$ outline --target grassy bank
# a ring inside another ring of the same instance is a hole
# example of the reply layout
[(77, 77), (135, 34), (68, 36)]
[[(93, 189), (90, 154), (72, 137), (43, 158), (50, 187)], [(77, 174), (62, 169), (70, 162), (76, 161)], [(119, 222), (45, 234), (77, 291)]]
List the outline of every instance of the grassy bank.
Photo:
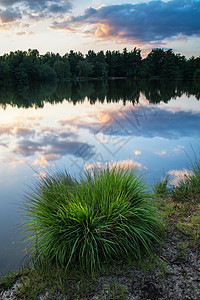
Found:
[[(28, 196), (25, 213), (29, 220), (28, 231), (32, 241), (37, 241), (37, 247), (30, 248), (31, 259), (34, 264), (15, 273), (5, 276), (0, 285), (0, 291), (6, 290), (14, 284), (19, 282), (19, 286), (14, 293), (15, 299), (55, 299), (200, 299), (200, 260), (199, 256), (200, 242), (200, 169), (199, 164), (195, 163), (190, 173), (173, 188), (168, 185), (169, 177), (159, 181), (155, 184), (153, 193), (149, 194), (141, 177), (136, 173), (123, 170), (101, 170), (94, 175), (89, 174), (78, 181), (63, 173), (45, 178), (35, 187), (32, 194)], [(76, 234), (71, 236), (73, 246), (79, 240), (79, 247), (67, 246), (68, 252), (63, 260), (63, 255), (59, 253), (58, 249), (63, 253), (60, 242), (63, 248), (69, 240), (69, 236), (62, 242), (65, 236), (61, 235), (62, 240), (57, 240), (69, 218), (71, 218), (70, 226)], [(75, 230), (79, 219), (78, 225), (84, 233), (80, 239), (80, 232)], [(100, 228), (96, 237), (92, 230), (95, 221), (95, 229)], [(48, 240), (54, 237), (55, 229), (57, 231), (54, 242)], [(163, 227), (166, 235), (161, 239)], [(91, 236), (95, 237), (95, 243), (91, 242)], [(54, 202), (49, 195), (53, 196)], [(62, 203), (67, 204), (64, 208)], [(59, 248), (54, 246), (59, 244)]]

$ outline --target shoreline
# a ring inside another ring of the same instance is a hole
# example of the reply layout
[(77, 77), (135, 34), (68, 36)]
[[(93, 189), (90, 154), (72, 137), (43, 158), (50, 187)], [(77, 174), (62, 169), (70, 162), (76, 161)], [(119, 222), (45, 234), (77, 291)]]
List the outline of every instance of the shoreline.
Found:
[[(119, 262), (106, 266), (101, 272), (96, 273), (94, 278), (82, 273), (77, 273), (77, 270), (70, 270), (57, 279), (55, 270), (52, 272), (47, 268), (44, 275), (39, 274), (40, 270), (29, 269), (25, 269), (15, 273), (10, 283), (10, 288), (5, 288), (7, 284), (0, 284), (0, 300), (16, 300), (21, 298), (24, 292), (24, 299), (33, 299), (31, 295), (32, 289), (37, 291), (37, 299), (89, 299), (93, 300), (104, 299), (123, 299), (132, 300), (147, 299), (168, 300), (185, 299), (196, 300), (200, 299), (200, 262), (199, 249), (200, 243), (199, 238), (194, 239), (194, 232), (190, 232), (191, 226), (191, 219), (198, 216), (198, 212), (200, 209), (200, 204), (190, 203), (184, 204), (172, 202), (169, 204), (167, 199), (160, 198), (159, 202), (165, 215), (164, 220), (166, 226), (166, 234), (157, 254), (153, 257), (146, 258), (141, 262), (140, 266), (135, 263)], [(185, 227), (179, 227), (182, 223), (183, 213), (186, 220)], [(193, 229), (199, 231), (199, 225)], [(43, 275), (48, 276), (45, 281)], [(59, 281), (62, 281), (62, 285)]]

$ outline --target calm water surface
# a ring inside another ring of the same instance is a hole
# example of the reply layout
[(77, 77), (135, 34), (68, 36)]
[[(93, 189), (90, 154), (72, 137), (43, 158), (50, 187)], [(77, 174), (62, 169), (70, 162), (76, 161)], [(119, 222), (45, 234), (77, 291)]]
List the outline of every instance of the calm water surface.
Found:
[(77, 176), (84, 168), (89, 169), (95, 165), (103, 166), (108, 162), (112, 165), (127, 166), (136, 168), (144, 173), (147, 181), (150, 185), (157, 179), (169, 173), (173, 185), (178, 175), (188, 168), (189, 160), (194, 158), (194, 153), (199, 156), (200, 128), (200, 92), (199, 83), (183, 82), (168, 82), (150, 81), (139, 82), (118, 80), (107, 82), (85, 82), (73, 84), (67, 83), (25, 87), (0, 87), (0, 196), (0, 274), (17, 266), (23, 257), (23, 246), (15, 248), (19, 240), (16, 225), (21, 219), (19, 207), (25, 193), (38, 175), (44, 176), (46, 171), (52, 172), (58, 168), (65, 169), (70, 173)]

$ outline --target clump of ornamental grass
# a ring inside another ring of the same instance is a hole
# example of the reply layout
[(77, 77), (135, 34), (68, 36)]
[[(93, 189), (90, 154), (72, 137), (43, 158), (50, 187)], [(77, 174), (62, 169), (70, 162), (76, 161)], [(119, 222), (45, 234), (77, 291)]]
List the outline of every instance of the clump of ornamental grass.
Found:
[(27, 194), (24, 206), (24, 215), (25, 221), (23, 225), (27, 236), (31, 244), (28, 250), (33, 261), (39, 260), (52, 262), (66, 267), (71, 266), (75, 263), (84, 269), (90, 271), (101, 268), (102, 263), (110, 260), (131, 257), (139, 261), (144, 253), (151, 255), (155, 244), (160, 242), (161, 234), (163, 228), (156, 209), (141, 176), (133, 170), (115, 168), (111, 169), (108, 167), (105, 169), (93, 170), (93, 172), (87, 172), (78, 180), (71, 177), (65, 172), (59, 172), (53, 175), (48, 175), (37, 182), (31, 193)]

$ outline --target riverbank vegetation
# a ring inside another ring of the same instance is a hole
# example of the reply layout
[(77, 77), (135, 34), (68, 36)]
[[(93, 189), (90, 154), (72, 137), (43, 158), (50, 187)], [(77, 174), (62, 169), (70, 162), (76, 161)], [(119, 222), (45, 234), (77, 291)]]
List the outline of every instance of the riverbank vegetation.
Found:
[[(90, 220), (97, 214), (97, 220), (100, 220), (96, 210), (100, 210), (103, 218), (100, 226), (105, 226), (105, 213), (114, 219), (109, 228), (102, 232), (103, 236), (107, 232), (109, 238), (100, 241), (108, 245), (109, 240), (112, 235), (111, 228), (117, 226), (116, 215), (120, 212), (119, 226), (116, 230), (125, 235), (119, 234), (119, 244), (123, 240), (126, 247), (129, 242), (128, 233), (131, 222), (127, 223), (135, 202), (137, 220), (136, 224), (132, 224), (133, 229), (139, 226), (145, 237), (142, 243), (137, 237), (135, 242), (143, 248), (149, 226), (143, 223), (148, 215), (148, 225), (155, 216), (155, 206), (162, 214), (156, 214), (156, 221), (159, 226), (156, 231), (152, 226), (154, 235), (163, 225), (166, 233), (161, 244), (153, 237), (157, 250), (152, 251), (150, 255), (143, 256), (138, 262), (138, 255), (134, 257), (121, 255), (117, 248), (115, 258), (108, 261), (102, 260), (100, 271), (98, 267), (92, 272), (84, 272), (86, 256), (82, 257), (78, 255), (71, 265), (66, 268), (56, 261), (52, 262), (39, 259), (33, 264), (3, 278), (0, 287), (0, 295), (6, 295), (4, 291), (11, 292), (8, 288), (13, 285), (15, 299), (145, 299), (163, 299), (163, 295), (168, 299), (200, 299), (200, 285), (199, 281), (200, 271), (200, 260), (199, 256), (200, 244), (200, 164), (196, 161), (186, 176), (180, 180), (176, 186), (169, 186), (169, 177), (158, 181), (154, 186), (149, 200), (139, 177), (121, 170), (116, 176), (115, 171), (102, 171), (94, 177), (89, 176), (82, 179), (76, 193), (72, 190), (76, 184), (68, 175), (65, 186), (70, 186), (69, 193), (73, 194), (73, 203), (77, 208), (76, 217), (73, 216), (71, 224), (78, 220), (85, 220), (86, 212), (93, 211)], [(59, 215), (61, 224), (66, 212), (70, 215), (69, 211), (75, 212), (74, 208), (70, 210), (64, 207), (68, 205), (66, 189), (63, 190), (63, 172), (54, 177), (48, 177), (39, 184), (35, 196), (31, 195), (27, 206), (28, 214), (36, 213), (35, 218), (30, 225), (32, 227), (44, 226), (44, 232), (39, 232), (38, 239), (40, 234), (44, 235), (50, 220), (54, 224)], [(80, 228), (86, 231), (82, 240), (87, 241), (83, 247), (75, 247), (81, 253), (85, 246), (91, 250), (91, 242), (88, 225)], [(105, 189), (100, 207), (97, 205), (101, 190), (105, 185)], [(127, 195), (128, 205), (131, 209), (129, 214), (125, 216), (126, 208), (124, 197)], [(153, 215), (149, 215), (149, 202), (151, 198), (151, 211), (154, 203)], [(54, 210), (61, 198), (65, 205), (59, 205), (60, 209)], [(53, 230), (51, 225), (47, 234), (47, 242)], [(56, 204), (51, 203), (47, 200), (51, 194)], [(109, 200), (106, 206), (105, 198), (114, 199), (113, 206)], [(53, 253), (56, 257), (55, 249), (59, 245), (55, 244), (50, 254)], [(46, 204), (50, 213), (46, 216)], [(91, 199), (86, 201), (86, 206), (81, 199)], [(84, 260), (81, 269), (79, 260)], [(110, 183), (114, 184), (114, 188), (109, 187)], [(62, 229), (57, 235), (63, 235)], [(39, 209), (38, 202), (43, 203)], [(93, 259), (91, 251), (89, 260)], [(125, 173), (125, 179), (120, 178)], [(121, 209), (118, 208), (121, 201)], [(40, 257), (44, 257), (44, 251)], [(76, 234), (76, 239), (80, 236)], [(163, 223), (161, 227), (159, 222)], [(16, 289), (13, 284), (17, 285)]]
[(118, 51), (100, 51), (97, 53), (90, 49), (85, 56), (80, 52), (71, 51), (62, 56), (58, 53), (47, 52), (45, 55), (41, 55), (37, 49), (30, 49), (27, 51), (19, 51), (11, 52), (0, 57), (0, 82), (8, 82), (13, 81), (19, 83), (25, 83), (37, 81), (48, 82), (63, 79), (98, 78), (114, 78), (118, 77), (139, 78), (184, 78), (189, 79), (200, 78), (200, 57), (192, 57), (188, 59), (184, 56), (180, 54), (175, 54), (172, 49), (167, 50), (156, 48), (149, 53), (146, 58), (142, 58), (140, 49), (135, 48), (129, 53), (126, 48), (122, 52)]

